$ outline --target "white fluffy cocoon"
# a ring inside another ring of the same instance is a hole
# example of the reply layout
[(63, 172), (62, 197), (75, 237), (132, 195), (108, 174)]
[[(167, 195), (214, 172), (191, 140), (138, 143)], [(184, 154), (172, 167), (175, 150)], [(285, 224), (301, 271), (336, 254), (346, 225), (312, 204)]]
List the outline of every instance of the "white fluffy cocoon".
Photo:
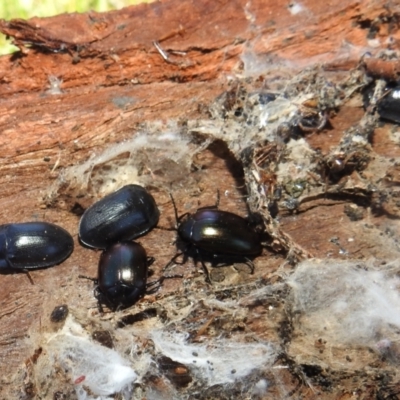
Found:
[(266, 368), (272, 365), (276, 355), (271, 345), (264, 343), (245, 343), (229, 341), (221, 339), (210, 340), (205, 344), (198, 344), (188, 343), (184, 334), (172, 333), (168, 333), (161, 331), (154, 331), (152, 337), (157, 351), (174, 360), (190, 367), (191, 371), (198, 376), (199, 379), (206, 382), (208, 386), (231, 383), (248, 375), (254, 370)]
[(299, 315), (300, 328), (306, 334), (320, 335), (328, 339), (332, 342), (374, 346), (379, 341), (383, 339), (390, 340), (397, 339), (400, 326), (400, 296), (399, 292), (400, 280), (394, 276), (393, 272), (377, 271), (361, 262), (326, 261), (308, 260), (298, 265), (295, 271), (288, 280), (288, 284), (292, 287), (293, 299), (293, 313)]

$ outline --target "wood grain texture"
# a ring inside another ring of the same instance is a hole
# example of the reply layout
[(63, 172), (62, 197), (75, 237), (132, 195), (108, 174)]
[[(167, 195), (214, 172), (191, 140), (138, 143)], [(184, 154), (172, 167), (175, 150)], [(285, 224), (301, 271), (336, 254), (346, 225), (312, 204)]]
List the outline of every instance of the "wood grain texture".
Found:
[[(176, 125), (209, 118), (207, 108), (222, 93), (230, 89), (232, 79), (244, 79), (252, 56), (266, 65), (282, 65), (281, 74), (289, 67), (300, 70), (318, 65), (334, 79), (340, 80), (359, 64), (361, 56), (367, 52), (377, 53), (388, 46), (396, 47), (400, 39), (399, 27), (392, 21), (398, 21), (398, 6), (388, 9), (379, 1), (303, 1), (301, 13), (292, 14), (293, 5), (284, 0), (216, 0), (170, 0), (145, 4), (107, 13), (66, 14), (44, 19), (0, 21), (0, 31), (12, 38), (22, 51), (0, 58), (0, 221), (4, 223), (43, 220), (61, 225), (75, 237), (75, 251), (69, 259), (55, 268), (31, 272), (34, 286), (24, 274), (0, 274), (0, 371), (4, 398), (30, 398), (21, 387), (21, 366), (34, 352), (32, 345), (47, 327), (51, 310), (57, 305), (66, 304), (92, 318), (96, 317), (96, 304), (90, 283), (78, 278), (79, 274), (95, 276), (99, 254), (80, 247), (77, 238), (78, 216), (73, 211), (76, 204), (86, 207), (94, 201), (95, 190), (77, 192), (62, 181), (65, 170), (102, 154), (109, 146), (129, 140), (139, 132), (169, 130), (168, 121), (178, 121)], [(325, 198), (321, 196), (304, 203), (297, 212), (279, 215), (280, 229), (302, 248), (319, 258), (334, 257), (365, 260), (372, 257), (382, 263), (400, 257), (396, 238), (399, 230), (397, 205), (393, 203), (378, 214), (366, 205), (364, 218), (353, 222), (344, 211), (344, 206), (355, 203), (351, 198)], [(223, 142), (219, 140), (193, 156), (190, 172), (145, 172), (154, 179), (149, 187), (162, 211), (160, 225), (168, 228), (175, 223), (168, 192), (172, 188), (181, 213), (214, 203), (217, 190), (222, 194), (221, 208), (243, 215), (247, 214), (242, 166)], [(393, 365), (380, 365), (368, 376), (359, 372), (365, 363), (379, 363), (365, 350), (348, 349), (353, 360), (359, 357), (359, 362), (325, 372), (331, 377), (329, 389), (324, 388), (322, 378), (311, 383), (300, 365), (313, 363), (319, 353), (317, 338), (307, 343), (298, 337), (286, 346), (287, 353), (278, 362), (288, 367), (271, 374), (276, 380), (266, 398), (284, 398), (279, 385), (283, 382), (289, 394), (305, 398), (350, 399), (357, 389), (363, 399), (379, 398), (377, 394), (384, 385), (373, 379), (381, 372), (392, 371)], [(283, 343), (291, 335), (283, 333), (286, 320), (284, 303), (271, 297), (264, 308), (260, 303), (249, 306), (244, 326), (259, 339)], [(330, 115), (330, 127), (305, 137), (311, 148), (325, 155), (338, 145), (344, 132), (360, 120), (364, 112), (360, 104), (354, 106), (347, 103)], [(225, 269), (228, 285), (273, 282), (291, 270), (284, 263), (286, 255), (269, 249), (257, 261), (254, 276)], [(156, 229), (139, 241), (156, 258), (155, 277), (175, 253), (175, 232)], [(375, 157), (398, 160), (400, 152), (396, 137), (397, 128), (382, 122), (374, 132), (371, 148)], [(160, 298), (182, 289), (181, 281), (165, 281)], [(384, 75), (381, 70), (397, 71), (396, 66), (366, 64), (373, 74)], [(180, 270), (187, 280), (201, 273), (191, 266)], [(397, 186), (397, 170), (394, 165), (388, 187)], [(152, 42), (157, 41), (170, 58), (164, 60)], [(376, 166), (367, 173), (385, 176), (387, 171)], [(146, 296), (141, 305), (151, 305), (158, 297)], [(60, 93), (48, 82), (55, 77), (59, 80)], [(201, 279), (194, 279), (193, 290), (204, 287)], [(372, 43), (370, 29), (381, 21)], [(346, 350), (334, 348), (340, 361)], [(167, 180), (175, 174), (180, 178), (172, 184)], [(224, 312), (216, 311), (212, 318), (219, 318)], [(123, 161), (128, 155), (118, 154)], [(399, 385), (394, 378), (393, 389)], [(208, 316), (204, 309), (199, 315)]]

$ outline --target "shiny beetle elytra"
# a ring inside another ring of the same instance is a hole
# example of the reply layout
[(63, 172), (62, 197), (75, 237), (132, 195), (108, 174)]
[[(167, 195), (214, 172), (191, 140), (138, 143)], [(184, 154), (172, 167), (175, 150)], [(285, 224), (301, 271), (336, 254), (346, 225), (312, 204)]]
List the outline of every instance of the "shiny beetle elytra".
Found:
[(79, 238), (82, 244), (90, 247), (104, 249), (118, 242), (130, 240), (134, 239), (148, 232), (158, 223), (159, 215), (159, 211), (153, 197), (141, 186), (132, 184), (123, 187), (117, 191), (106, 196), (87, 209), (82, 216), (79, 226)]
[(378, 102), (377, 107), (377, 111), (381, 118), (397, 123), (400, 123), (400, 85), (398, 85), (385, 94)]
[(71, 235), (64, 229), (56, 225), (44, 222), (28, 222), (26, 223), (19, 223), (0, 225), (0, 269), (23, 270), (27, 269), (44, 268), (56, 265), (62, 262), (72, 253), (74, 245)]
[(112, 311), (123, 309), (131, 306), (144, 296), (149, 288), (152, 288), (150, 292), (157, 289), (165, 279), (183, 277), (179, 275), (164, 276), (153, 282), (147, 283), (148, 268), (154, 261), (154, 257), (148, 257), (144, 248), (139, 244), (135, 242), (122, 242), (113, 245), (103, 251), (99, 261), (98, 270), (98, 278), (96, 279), (80, 275), (80, 277), (94, 281), (96, 285), (95, 293), (100, 311), (103, 312), (102, 303), (106, 304)]
[(178, 217), (178, 213), (173, 197), (171, 196), (174, 208), (179, 238), (185, 243), (186, 247), (182, 252), (178, 252), (167, 265), (164, 269), (176, 261), (177, 258), (183, 254), (187, 260), (191, 250), (194, 250), (193, 258), (199, 259), (206, 275), (206, 281), (211, 282), (208, 270), (203, 261), (207, 259), (214, 264), (222, 261), (224, 264), (239, 261), (243, 261), (250, 266), (252, 273), (254, 270), (254, 266), (250, 259), (261, 255), (262, 249), (260, 234), (252, 228), (247, 220), (235, 214), (225, 211), (218, 210), (216, 206), (200, 208), (193, 214), (184, 214)]
[(124, 242), (113, 245), (103, 252), (100, 258), (98, 269), (98, 273), (96, 297), (100, 303), (104, 302), (112, 310), (129, 307), (139, 300), (146, 293), (148, 268), (154, 260), (153, 258), (148, 258), (145, 250), (140, 244), (133, 242)]
[(192, 214), (187, 215), (183, 221), (178, 225), (178, 234), (183, 241), (192, 245), (199, 249), (214, 254), (220, 254), (238, 256), (256, 256), (261, 253), (261, 249), (260, 237), (254, 230), (250, 228), (247, 220), (235, 214), (228, 212), (210, 208), (203, 208)]

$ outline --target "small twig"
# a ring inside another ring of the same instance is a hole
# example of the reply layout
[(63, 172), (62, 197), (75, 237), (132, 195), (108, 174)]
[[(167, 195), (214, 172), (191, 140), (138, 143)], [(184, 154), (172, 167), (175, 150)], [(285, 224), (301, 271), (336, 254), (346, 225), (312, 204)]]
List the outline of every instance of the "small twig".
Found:
[(153, 41), (153, 44), (159, 53), (166, 62), (170, 62), (169, 57), (166, 51), (165, 52), (157, 41)]

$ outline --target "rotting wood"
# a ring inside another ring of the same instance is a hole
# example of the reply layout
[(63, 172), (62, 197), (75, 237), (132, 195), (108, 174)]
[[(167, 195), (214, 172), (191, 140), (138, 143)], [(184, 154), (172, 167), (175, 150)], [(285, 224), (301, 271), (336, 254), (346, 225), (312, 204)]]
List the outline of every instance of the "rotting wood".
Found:
[[(231, 89), (229, 79), (242, 74), (253, 56), (265, 63), (301, 66), (321, 64), (335, 76), (342, 76), (359, 64), (361, 51), (376, 51), (370, 45), (372, 30), (381, 44), (390, 37), (394, 44), (400, 39), (396, 23), (399, 14), (384, 8), (380, 1), (323, 3), (314, 1), (302, 2), (304, 11), (293, 15), (287, 1), (214, 1), (196, 0), (196, 2), (166, 1), (132, 7), (106, 14), (73, 14), (44, 19), (1, 21), (0, 30), (14, 39), (24, 52), (0, 58), (1, 129), (1, 217), (4, 222), (43, 219), (60, 224), (76, 236), (78, 217), (71, 212), (77, 200), (65, 188), (50, 207), (46, 195), (64, 169), (98, 155), (110, 145), (131, 138), (133, 132), (142, 131), (156, 121), (206, 119), (208, 106), (222, 93)], [(75, 308), (81, 307), (85, 311), (96, 308), (90, 285), (78, 280), (78, 274), (94, 275), (99, 255), (82, 248), (77, 243), (72, 257), (57, 268), (33, 272), (34, 285), (23, 275), (2, 275), (1, 303), (4, 310), (15, 310), (3, 314), (0, 330), (0, 355), (3, 361), (3, 390), (14, 392), (11, 376), (33, 352), (26, 337), (46, 328), (51, 309), (69, 300)], [(289, 250), (296, 243), (295, 252), (321, 257), (338, 253), (342, 247), (355, 258), (365, 259), (372, 256), (379, 260), (397, 256), (399, 250), (385, 246), (385, 229), (397, 232), (392, 216), (398, 211), (394, 203), (380, 214), (374, 214), (368, 207), (366, 219), (354, 223), (343, 213), (344, 203), (319, 196), (308, 200), (304, 210), (282, 217), (277, 236)], [(243, 178), (229, 149), (219, 142), (196, 155), (192, 181), (185, 181), (186, 187), (175, 186), (181, 208), (208, 205), (216, 190), (229, 191), (221, 207), (245, 215), (244, 191), (238, 187)], [(292, 322), (274, 293), (267, 295), (272, 309), (259, 308), (261, 322), (273, 317), (267, 328), (254, 318), (238, 315), (236, 320), (220, 318), (217, 325), (239, 330), (249, 326), (261, 339), (291, 341)], [(285, 364), (279, 377), (293, 392), (312, 399), (323, 386), (323, 372), (312, 382), (305, 372), (310, 361), (298, 341), (293, 341), (289, 352), (275, 365)], [(310, 146), (321, 150), (325, 156), (339, 143), (343, 133), (362, 117), (361, 106), (344, 105), (335, 115), (330, 115), (331, 128), (306, 136)], [(357, 373), (338, 371), (331, 372), (330, 392), (323, 395), (333, 399), (349, 395), (360, 387), (367, 397), (378, 392), (389, 396), (391, 388)], [(155, 276), (174, 253), (174, 232), (156, 231), (140, 240), (156, 258)], [(266, 252), (259, 262), (254, 279), (276, 280), (289, 271), (281, 268), (283, 256)], [(399, 158), (400, 146), (393, 146), (391, 127), (386, 125), (375, 130), (372, 150), (383, 157)], [(156, 173), (155, 196), (163, 211), (161, 225), (168, 227), (174, 223), (173, 210), (163, 185), (158, 185)], [(397, 61), (376, 61), (364, 58), (367, 71), (388, 78), (397, 77)], [(366, 351), (351, 350), (350, 357), (372, 365), (381, 362)], [(183, 52), (173, 56), (183, 62), (166, 63), (153, 44), (157, 40), (166, 53)], [(204, 328), (201, 318), (211, 314), (210, 310), (198, 306), (198, 315), (192, 313), (193, 323)], [(174, 292), (180, 283), (168, 282), (163, 287), (160, 298)], [(54, 77), (58, 80), (61, 94), (51, 92)], [(335, 237), (358, 238), (344, 243), (331, 239)], [(187, 277), (199, 275), (193, 267), (188, 267)], [(272, 392), (279, 397), (279, 387), (273, 387)], [(81, 201), (86, 206), (92, 201), (91, 197)], [(377, 32), (375, 21), (382, 21)], [(230, 293), (233, 299), (240, 291)], [(160, 132), (166, 125), (160, 124)]]

